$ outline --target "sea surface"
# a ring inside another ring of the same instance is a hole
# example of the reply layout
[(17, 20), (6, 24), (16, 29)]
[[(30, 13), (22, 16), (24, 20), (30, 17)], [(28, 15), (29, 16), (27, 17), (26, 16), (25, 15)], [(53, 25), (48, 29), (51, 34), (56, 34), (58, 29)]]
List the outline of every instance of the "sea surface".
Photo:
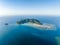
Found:
[[(60, 45), (60, 17), (56, 16), (8, 16), (4, 17), (0, 17), (0, 45)], [(55, 25), (57, 29), (55, 30), (43, 30), (31, 27), (32, 26), (18, 25), (17, 26), (16, 21), (18, 21), (22, 19), (26, 19), (25, 18), (33, 19), (37, 19), (38, 20), (42, 23), (54, 24)], [(5, 23), (8, 23), (8, 25), (5, 25)]]

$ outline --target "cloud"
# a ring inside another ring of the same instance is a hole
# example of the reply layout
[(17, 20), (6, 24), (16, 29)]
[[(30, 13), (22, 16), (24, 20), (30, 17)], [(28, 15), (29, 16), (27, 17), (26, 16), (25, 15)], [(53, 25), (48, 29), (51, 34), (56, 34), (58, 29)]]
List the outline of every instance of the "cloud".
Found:
[[(39, 4), (37, 8), (35, 5), (35, 8), (30, 7), (32, 8), (27, 8), (28, 6), (23, 7), (21, 6), (18, 8), (15, 6), (12, 7), (11, 5), (3, 5), (7, 2), (4, 3), (3, 1), (0, 1), (0, 16), (4, 16), (15, 15), (49, 15), (53, 16), (51, 15), (58, 16), (60, 15), (60, 6), (59, 7), (60, 4), (59, 2), (59, 5), (53, 6), (50, 5), (49, 7), (45, 5), (46, 6), (41, 6), (44, 8), (39, 7)], [(9, 4), (10, 4), (10, 3), (9, 2)], [(24, 5), (23, 4), (23, 6), (24, 6)], [(8, 7), (9, 6), (11, 7)], [(15, 9), (15, 7), (16, 7), (16, 8)]]
[(4, 8), (0, 8), (0, 16), (4, 16), (11, 15), (57, 15), (55, 16), (60, 15), (60, 11), (58, 10), (32, 10), (28, 9), (27, 11), (27, 9), (25, 10), (17, 9), (19, 10), (15, 9), (10, 9)]

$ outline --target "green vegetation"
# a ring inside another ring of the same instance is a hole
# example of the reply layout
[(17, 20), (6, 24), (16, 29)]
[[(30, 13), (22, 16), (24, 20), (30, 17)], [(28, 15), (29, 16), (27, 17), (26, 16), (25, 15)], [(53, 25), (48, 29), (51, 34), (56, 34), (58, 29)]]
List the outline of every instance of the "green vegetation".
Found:
[(42, 25), (42, 23), (39, 23), (41, 22), (36, 19), (25, 19), (15, 22), (18, 24), (30, 23), (34, 23)]

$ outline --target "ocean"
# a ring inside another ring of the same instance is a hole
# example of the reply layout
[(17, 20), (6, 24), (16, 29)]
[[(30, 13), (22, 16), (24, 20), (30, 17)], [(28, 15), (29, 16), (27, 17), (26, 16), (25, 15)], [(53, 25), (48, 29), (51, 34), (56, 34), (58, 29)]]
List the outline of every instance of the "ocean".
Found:
[[(5, 17), (1, 17), (0, 20), (0, 45), (60, 45), (59, 40), (60, 42), (60, 17), (56, 16), (7, 16)], [(16, 25), (16, 21), (18, 21), (22, 19), (26, 19), (25, 18), (33, 19), (37, 19), (38, 20), (42, 23), (54, 24), (55, 25), (57, 29), (55, 30), (43, 30), (31, 27), (31, 26), (20, 25)], [(8, 23), (8, 25), (5, 25), (5, 23)]]

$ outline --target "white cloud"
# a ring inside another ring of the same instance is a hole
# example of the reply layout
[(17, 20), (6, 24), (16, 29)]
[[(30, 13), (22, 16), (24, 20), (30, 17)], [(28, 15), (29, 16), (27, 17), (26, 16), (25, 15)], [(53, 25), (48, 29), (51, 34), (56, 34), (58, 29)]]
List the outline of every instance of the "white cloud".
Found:
[(0, 16), (4, 16), (13, 15), (53, 15), (57, 16), (58, 15), (59, 17), (60, 13), (60, 10), (29, 10), (31, 9), (27, 10), (23, 10), (19, 9), (20, 10), (6, 8), (1, 8), (0, 6)]
[(13, 9), (4, 7), (3, 3), (1, 1), (0, 6), (0, 16), (4, 16), (15, 15), (48, 15), (55, 16), (59, 16), (60, 14), (60, 8), (59, 10), (55, 9), (38, 9), (40, 10), (34, 9)]

